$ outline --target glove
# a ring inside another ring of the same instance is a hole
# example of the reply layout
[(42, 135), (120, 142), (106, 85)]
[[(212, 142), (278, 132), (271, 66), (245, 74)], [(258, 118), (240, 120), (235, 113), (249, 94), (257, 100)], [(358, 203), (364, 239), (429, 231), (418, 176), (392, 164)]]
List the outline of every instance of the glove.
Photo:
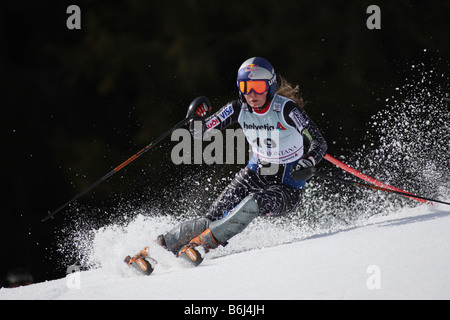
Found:
[(195, 114), (202, 119), (206, 117), (209, 113), (211, 110), (211, 106), (207, 105), (205, 104), (207, 103), (202, 103), (201, 105), (197, 106), (195, 110)]
[(312, 177), (314, 174), (316, 170), (314, 166), (315, 166), (315, 161), (313, 157), (312, 156), (308, 156), (299, 160), (292, 166), (291, 171), (291, 178), (294, 180), (306, 180)]
[(192, 101), (188, 109), (187, 116), (189, 118), (192, 120), (202, 120), (206, 118), (211, 112), (212, 108), (211, 107), (210, 101), (205, 97), (201, 96), (202, 97), (198, 97)]

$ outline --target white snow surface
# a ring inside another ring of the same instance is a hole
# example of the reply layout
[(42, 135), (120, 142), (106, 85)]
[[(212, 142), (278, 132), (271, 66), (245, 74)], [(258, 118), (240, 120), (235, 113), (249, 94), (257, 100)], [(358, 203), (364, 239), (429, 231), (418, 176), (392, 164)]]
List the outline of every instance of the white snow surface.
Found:
[[(215, 300), (220, 299), (249, 299), (266, 300), (289, 299), (450, 299), (450, 211), (447, 205), (422, 205), (414, 208), (403, 209), (397, 212), (368, 219), (362, 224), (338, 230), (304, 236), (295, 234), (295, 230), (286, 231), (292, 239), (279, 236), (280, 240), (288, 243), (229, 254), (225, 251), (217, 254), (209, 253), (202, 264), (196, 268), (187, 266), (154, 244), (149, 245), (152, 255), (159, 260), (154, 273), (149, 276), (138, 275), (121, 261), (128, 250), (138, 251), (139, 239), (145, 232), (138, 232), (140, 228), (150, 228), (145, 217), (140, 217), (124, 228), (115, 227), (98, 230), (93, 241), (90, 258), (104, 262), (89, 270), (72, 273), (64, 278), (12, 289), (0, 288), (0, 300), (13, 299), (187, 299)], [(260, 224), (251, 225), (246, 229), (247, 235), (237, 235), (243, 239), (267, 237), (275, 238), (284, 231), (260, 227), (266, 223), (262, 218)], [(232, 245), (237, 246), (238, 238)]]

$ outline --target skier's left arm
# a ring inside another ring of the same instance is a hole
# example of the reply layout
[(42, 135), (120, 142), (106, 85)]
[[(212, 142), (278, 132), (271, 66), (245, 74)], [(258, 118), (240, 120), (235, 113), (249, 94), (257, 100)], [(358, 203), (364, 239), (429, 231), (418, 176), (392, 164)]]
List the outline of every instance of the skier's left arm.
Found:
[[(295, 126), (302, 135), (304, 140), (305, 150), (303, 157), (293, 166), (291, 174), (292, 174), (296, 171), (300, 171), (314, 166), (320, 162), (326, 154), (327, 146), (326, 141), (321, 132), (305, 111), (296, 104), (292, 102), (288, 102), (285, 107), (284, 114), (286, 121), (291, 125)], [(305, 180), (310, 177), (310, 176), (305, 179), (296, 179), (297, 180)], [(310, 170), (306, 170), (307, 172), (311, 172)], [(299, 175), (303, 178), (305, 176)]]

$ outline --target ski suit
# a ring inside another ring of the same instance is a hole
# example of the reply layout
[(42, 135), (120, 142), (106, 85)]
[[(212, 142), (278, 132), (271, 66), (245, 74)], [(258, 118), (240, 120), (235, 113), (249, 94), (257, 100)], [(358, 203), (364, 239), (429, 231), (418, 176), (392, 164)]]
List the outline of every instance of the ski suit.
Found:
[[(263, 111), (257, 112), (240, 100), (233, 100), (203, 122), (201, 135), (194, 130), (195, 126), (191, 124), (191, 133), (194, 137), (201, 137), (214, 129), (222, 130), (238, 121), (252, 149), (253, 154), (246, 167), (240, 170), (207, 211), (204, 217), (186, 222), (164, 235), (165, 244), (169, 250), (176, 252), (193, 238), (208, 228), (211, 222), (221, 219), (245, 198), (250, 195), (255, 199), (258, 205), (260, 216), (279, 216), (294, 210), (299, 204), (304, 192), (305, 180), (293, 180), (290, 175), (291, 167), (302, 157), (312, 157), (316, 164), (321, 161), (325, 154), (327, 147), (326, 141), (317, 127), (302, 108), (297, 105), (294, 101), (276, 94)], [(271, 170), (266, 174), (264, 169), (275, 164), (275, 171)]]

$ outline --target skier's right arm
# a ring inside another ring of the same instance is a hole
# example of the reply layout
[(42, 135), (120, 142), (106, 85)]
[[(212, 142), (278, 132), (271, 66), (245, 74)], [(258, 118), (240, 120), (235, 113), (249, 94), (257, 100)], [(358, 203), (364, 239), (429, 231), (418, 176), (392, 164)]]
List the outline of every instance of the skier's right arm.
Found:
[[(234, 123), (237, 122), (239, 114), (241, 110), (241, 102), (238, 100), (233, 100), (225, 105), (218, 111), (205, 119), (201, 119), (201, 125), (196, 121), (191, 121), (190, 126), (190, 132), (194, 138), (199, 139), (203, 138), (213, 131), (213, 129), (218, 130), (224, 129)], [(201, 135), (199, 130), (201, 127)]]

